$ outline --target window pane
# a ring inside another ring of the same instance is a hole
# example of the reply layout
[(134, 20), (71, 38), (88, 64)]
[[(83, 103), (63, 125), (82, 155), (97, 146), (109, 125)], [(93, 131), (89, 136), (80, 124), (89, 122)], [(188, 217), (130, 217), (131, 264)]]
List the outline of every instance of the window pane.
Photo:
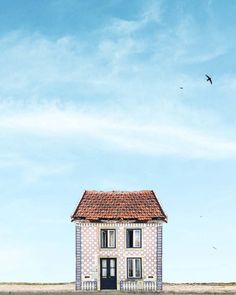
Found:
[(115, 276), (115, 268), (110, 268), (110, 276)]
[(102, 247), (103, 248), (107, 248), (107, 230), (102, 230), (102, 245), (101, 243)]
[(128, 276), (129, 278), (133, 277), (133, 266), (132, 259), (128, 259)]
[(114, 259), (110, 259), (110, 267), (113, 268), (115, 267), (115, 260)]
[(105, 268), (107, 267), (107, 261), (108, 260), (104, 259), (102, 261), (102, 267)]
[(103, 269), (102, 270), (102, 277), (105, 278), (107, 277), (107, 269), (105, 268)]
[(141, 259), (135, 259), (135, 277), (141, 277)]
[(127, 247), (133, 247), (133, 230), (127, 230)]
[(108, 231), (109, 235), (109, 243), (108, 247), (115, 247), (115, 231), (114, 230), (110, 230)]
[(139, 230), (134, 230), (134, 247), (140, 247), (141, 245), (141, 231)]

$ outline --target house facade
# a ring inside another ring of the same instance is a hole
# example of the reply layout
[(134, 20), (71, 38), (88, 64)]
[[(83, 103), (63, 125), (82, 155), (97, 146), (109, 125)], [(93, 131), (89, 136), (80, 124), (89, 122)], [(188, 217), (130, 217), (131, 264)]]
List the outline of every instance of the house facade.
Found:
[(72, 220), (75, 224), (76, 232), (76, 290), (101, 290), (112, 289), (124, 291), (162, 291), (162, 229), (163, 223), (167, 222), (167, 217), (164, 212), (153, 191), (120, 192), (116, 191), (108, 192), (85, 191), (81, 199), (72, 216)]

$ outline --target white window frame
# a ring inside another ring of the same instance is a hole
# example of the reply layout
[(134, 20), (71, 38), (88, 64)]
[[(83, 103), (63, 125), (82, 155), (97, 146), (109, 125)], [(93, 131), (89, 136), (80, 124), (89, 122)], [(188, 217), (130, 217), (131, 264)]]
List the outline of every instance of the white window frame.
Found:
[[(132, 247), (129, 245), (128, 244), (128, 237), (126, 237), (126, 248), (138, 248), (142, 248), (142, 230), (140, 229), (129, 229), (129, 227), (126, 231), (126, 236), (128, 233), (128, 232), (132, 231), (133, 237), (133, 245)], [(135, 233), (139, 233), (139, 246), (136, 242), (135, 237)]]
[[(101, 236), (100, 234), (101, 240), (101, 248), (107, 249), (108, 248), (116, 248), (116, 230), (114, 229), (101, 229)], [(103, 247), (103, 231), (106, 231), (107, 233), (107, 246), (105, 247)], [(114, 232), (114, 245), (111, 244), (111, 232)]]
[[(142, 278), (142, 258), (140, 257), (136, 257), (134, 258), (131, 257), (127, 258), (127, 278), (130, 279), (138, 279)], [(132, 266), (133, 272), (133, 276), (129, 276), (129, 265), (130, 261)], [(138, 271), (136, 268), (136, 260), (139, 261), (140, 271), (139, 269), (140, 274), (139, 276), (137, 275)]]

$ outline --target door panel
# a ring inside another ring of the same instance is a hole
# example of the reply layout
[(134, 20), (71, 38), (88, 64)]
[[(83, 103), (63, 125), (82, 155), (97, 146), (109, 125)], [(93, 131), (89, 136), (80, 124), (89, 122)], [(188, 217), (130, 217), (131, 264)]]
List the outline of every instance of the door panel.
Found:
[(116, 271), (117, 273), (116, 266), (116, 258), (102, 258), (100, 259), (100, 263), (101, 275), (100, 273), (101, 281), (101, 289), (117, 289), (117, 282)]

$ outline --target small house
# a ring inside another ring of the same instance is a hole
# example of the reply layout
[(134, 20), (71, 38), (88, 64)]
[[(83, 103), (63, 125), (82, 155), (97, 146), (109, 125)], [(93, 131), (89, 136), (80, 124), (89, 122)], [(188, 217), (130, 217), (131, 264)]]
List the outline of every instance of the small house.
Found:
[(162, 291), (162, 226), (167, 221), (167, 217), (162, 208), (154, 192), (150, 190), (142, 191), (113, 191), (109, 192), (93, 191), (85, 191), (71, 218), (75, 225), (76, 243), (76, 290), (107, 290), (111, 289), (123, 291)]

